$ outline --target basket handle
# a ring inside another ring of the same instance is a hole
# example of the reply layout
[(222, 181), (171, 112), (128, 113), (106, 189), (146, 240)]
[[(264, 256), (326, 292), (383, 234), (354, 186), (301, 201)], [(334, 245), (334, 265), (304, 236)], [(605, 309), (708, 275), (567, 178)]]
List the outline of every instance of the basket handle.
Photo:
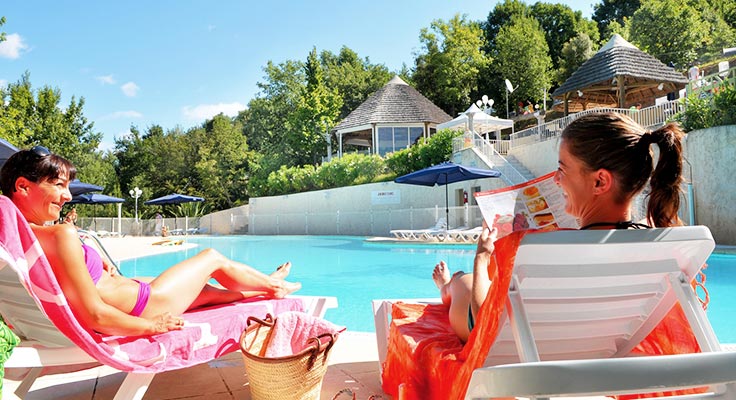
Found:
[[(241, 343), (241, 348), (244, 348), (243, 344), (246, 343), (245, 340), (248, 330), (247, 328), (251, 326), (251, 324), (258, 324), (256, 332), (259, 332), (261, 328), (273, 328), (275, 322), (272, 315), (269, 313), (267, 313), (265, 319), (261, 319), (253, 316), (248, 316), (246, 323), (246, 329), (242, 332), (239, 343)], [(266, 351), (267, 345), (270, 341), (271, 336), (273, 332), (273, 329), (269, 329), (263, 342), (264, 344), (261, 348), (258, 356), (263, 357)], [(245, 349), (249, 352), (255, 341), (254, 339)], [(258, 333), (254, 334), (258, 337)]]
[(336, 339), (336, 335), (331, 333), (325, 333), (319, 335), (315, 337), (310, 338), (306, 343), (313, 343), (311, 353), (307, 365), (307, 371), (312, 369), (319, 353), (323, 352), (323, 363), (326, 363), (330, 351), (334, 344)]
[(273, 327), (274, 323), (274, 321), (273, 316), (269, 313), (267, 313), (264, 320), (254, 316), (249, 316), (247, 319), (246, 323), (246, 327), (250, 326), (254, 322), (264, 326)]

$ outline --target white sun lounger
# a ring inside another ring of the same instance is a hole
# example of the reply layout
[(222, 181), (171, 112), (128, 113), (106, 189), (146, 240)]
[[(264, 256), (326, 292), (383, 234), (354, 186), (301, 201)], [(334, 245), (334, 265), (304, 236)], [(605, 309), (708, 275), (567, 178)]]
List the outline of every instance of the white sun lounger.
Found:
[(390, 230), (391, 235), (397, 239), (411, 241), (431, 241), (437, 239), (438, 235), (444, 235), (447, 231), (447, 222), (444, 217), (440, 217), (436, 222), (435, 226), (427, 229)]
[[(736, 365), (721, 373), (711, 374), (718, 365), (736, 361), (736, 353), (630, 358), (624, 358), (662, 319), (676, 302), (681, 304), (703, 352), (720, 352), (720, 345), (690, 284), (714, 248), (712, 236), (705, 226), (636, 230), (564, 231), (527, 235), (522, 241), (516, 256), (503, 324), (483, 367), (475, 371), (466, 392), (467, 399), (514, 396), (550, 396), (591, 394), (608, 394), (626, 392), (662, 391), (666, 388), (736, 381)], [(391, 303), (396, 300), (375, 300), (373, 304), (380, 364), (385, 361)], [(626, 373), (638, 368), (665, 371), (670, 365), (679, 372), (651, 374), (646, 388), (638, 381), (627, 382)], [(581, 371), (603, 374), (594, 378), (584, 375)], [(724, 385), (714, 389), (724, 394)], [(699, 368), (704, 363), (715, 367)], [(678, 380), (684, 373), (689, 378)]]

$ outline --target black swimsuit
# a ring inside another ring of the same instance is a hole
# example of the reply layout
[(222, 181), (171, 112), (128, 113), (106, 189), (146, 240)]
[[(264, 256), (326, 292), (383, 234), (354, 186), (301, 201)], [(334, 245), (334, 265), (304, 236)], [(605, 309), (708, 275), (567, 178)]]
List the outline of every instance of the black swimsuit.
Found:
[(605, 226), (612, 226), (616, 229), (647, 229), (652, 228), (645, 224), (634, 222), (630, 220), (628, 221), (614, 222), (601, 222), (589, 224), (580, 228), (580, 230), (586, 230), (594, 227)]

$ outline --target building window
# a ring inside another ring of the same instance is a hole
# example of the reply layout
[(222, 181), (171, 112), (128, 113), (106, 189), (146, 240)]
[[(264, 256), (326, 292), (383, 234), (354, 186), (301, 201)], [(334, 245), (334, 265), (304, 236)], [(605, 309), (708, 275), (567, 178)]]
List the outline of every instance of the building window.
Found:
[(415, 144), (420, 141), (423, 136), (424, 130), (422, 127), (411, 127), (409, 128), (410, 132), (409, 134), (410, 136), (409, 141), (411, 145)]
[(394, 127), (394, 151), (395, 151), (407, 148), (410, 144), (409, 139), (409, 129), (406, 127)]
[(389, 153), (407, 148), (416, 143), (423, 135), (423, 127), (378, 127), (378, 142), (377, 147), (379, 155), (383, 156)]
[(378, 154), (382, 156), (388, 153), (393, 152), (393, 128), (389, 127), (378, 127), (378, 143), (377, 147), (378, 151)]

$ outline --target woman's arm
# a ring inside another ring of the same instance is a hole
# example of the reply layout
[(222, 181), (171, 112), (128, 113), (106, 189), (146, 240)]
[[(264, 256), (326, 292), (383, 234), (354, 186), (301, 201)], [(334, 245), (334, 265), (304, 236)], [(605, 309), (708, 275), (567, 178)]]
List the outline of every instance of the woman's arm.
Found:
[(498, 232), (496, 228), (489, 229), (484, 219), (482, 227), (482, 232), (479, 239), (476, 252), (473, 269), (473, 286), (471, 296), (471, 307), (475, 315), (486, 298), (491, 282), (488, 272), (488, 267), (494, 248), (494, 243), (497, 237)]
[(181, 329), (181, 318), (171, 316), (169, 313), (159, 315), (151, 319), (140, 318), (131, 316), (104, 302), (100, 296), (98, 290), (90, 276), (85, 263), (83, 253), (76, 230), (73, 226), (66, 224), (59, 224), (51, 226), (34, 226), (33, 229), (40, 243), (63, 292), (82, 325), (102, 333), (116, 335), (146, 335), (166, 332), (170, 330)]

